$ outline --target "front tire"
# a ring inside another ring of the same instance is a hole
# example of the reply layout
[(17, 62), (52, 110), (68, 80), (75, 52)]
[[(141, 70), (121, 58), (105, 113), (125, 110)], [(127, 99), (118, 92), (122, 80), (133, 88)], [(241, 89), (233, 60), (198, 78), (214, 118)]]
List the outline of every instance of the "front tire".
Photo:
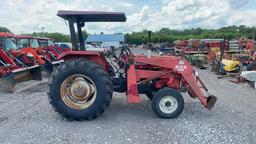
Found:
[(109, 76), (102, 68), (102, 67), (93, 62), (81, 58), (79, 59), (72, 59), (66, 62), (59, 67), (53, 72), (51, 76), (48, 84), (49, 88), (48, 96), (51, 104), (55, 110), (63, 116), (69, 119), (80, 120), (90, 120), (95, 118), (102, 114), (109, 105), (112, 98), (113, 89), (111, 80)]
[(178, 92), (169, 88), (161, 88), (154, 96), (152, 102), (152, 109), (153, 111), (158, 117), (163, 118), (175, 118), (179, 116), (182, 112), (184, 108), (184, 101), (182, 95)]

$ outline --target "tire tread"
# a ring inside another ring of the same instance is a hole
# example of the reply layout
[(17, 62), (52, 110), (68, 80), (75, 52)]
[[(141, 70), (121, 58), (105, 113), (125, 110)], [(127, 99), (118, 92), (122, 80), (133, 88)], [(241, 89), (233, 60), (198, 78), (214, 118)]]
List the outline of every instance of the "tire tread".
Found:
[[(87, 60), (83, 58), (80, 58), (76, 59), (72, 59), (68, 61), (67, 61), (55, 70), (52, 74), (48, 82), (48, 86), (49, 92), (47, 93), (49, 101), (49, 102), (52, 106), (56, 112), (57, 112), (61, 115), (69, 120), (79, 120), (77, 121), (86, 120), (91, 120), (96, 118), (105, 111), (108, 107), (110, 103), (112, 98), (113, 88), (112, 83), (110, 78), (106, 72), (103, 68), (94, 62)], [(80, 70), (82, 68), (86, 68), (87, 73), (93, 73), (93, 75), (98, 75), (96, 76), (101, 78), (100, 84), (101, 82), (104, 86), (104, 96), (101, 97), (105, 100), (99, 100), (100, 106), (95, 106), (96, 108), (88, 115), (84, 115), (83, 117), (80, 113), (80, 115), (75, 115), (71, 109), (66, 106), (68, 108), (62, 108), (65, 106), (60, 106), (60, 102), (57, 97), (58, 97), (58, 84), (60, 79), (62, 79), (62, 76), (67, 73), (71, 71), (70, 70), (78, 68), (79, 66)]]

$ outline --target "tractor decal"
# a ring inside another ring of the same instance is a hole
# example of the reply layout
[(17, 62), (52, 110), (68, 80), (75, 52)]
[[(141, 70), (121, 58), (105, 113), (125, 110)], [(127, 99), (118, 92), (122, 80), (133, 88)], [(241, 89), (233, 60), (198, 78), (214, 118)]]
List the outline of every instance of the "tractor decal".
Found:
[(187, 66), (186, 66), (184, 61), (182, 60), (180, 60), (178, 64), (178, 65), (175, 66), (175, 68), (178, 72), (182, 72), (186, 70), (187, 68)]

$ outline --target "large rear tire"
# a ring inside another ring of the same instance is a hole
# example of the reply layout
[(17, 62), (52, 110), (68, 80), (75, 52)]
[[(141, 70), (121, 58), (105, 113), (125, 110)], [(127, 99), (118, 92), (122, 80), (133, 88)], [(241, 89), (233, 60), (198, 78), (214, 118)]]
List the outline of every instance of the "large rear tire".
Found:
[(48, 84), (49, 88), (48, 96), (51, 104), (56, 111), (68, 119), (79, 120), (90, 120), (95, 118), (102, 114), (106, 109), (109, 105), (112, 98), (113, 89), (111, 80), (108, 74), (103, 70), (101, 66), (91, 61), (85, 60), (87, 59), (72, 59), (66, 62), (59, 67), (53, 72), (51, 76)]

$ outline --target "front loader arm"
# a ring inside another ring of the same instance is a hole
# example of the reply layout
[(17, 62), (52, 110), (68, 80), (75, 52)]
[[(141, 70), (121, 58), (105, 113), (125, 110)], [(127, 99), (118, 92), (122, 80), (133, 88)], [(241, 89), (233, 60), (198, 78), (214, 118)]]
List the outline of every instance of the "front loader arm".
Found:
[[(203, 94), (201, 90), (200, 85), (204, 88), (204, 89), (208, 94), (208, 91), (206, 87), (200, 79), (196, 76), (195, 76), (193, 67), (192, 66), (189, 62), (182, 58), (179, 58), (178, 62), (176, 64), (173, 68), (177, 73), (181, 74), (182, 77), (185, 81), (185, 87), (189, 94), (193, 97), (197, 97), (205, 108), (211, 109), (215, 104), (217, 100), (218, 99), (214, 96), (210, 95), (207, 97)], [(200, 84), (199, 86), (199, 82)]]
[[(135, 68), (134, 63), (141, 63), (149, 65), (155, 66), (166, 69), (173, 72), (173, 73), (180, 74), (182, 78), (185, 82), (185, 87), (189, 94), (193, 97), (197, 97), (203, 105), (205, 107), (209, 109), (213, 107), (216, 102), (217, 98), (214, 96), (208, 95), (210, 96), (204, 96), (199, 85), (197, 78), (194, 73), (194, 71), (193, 67), (188, 61), (181, 57), (167, 56), (161, 57), (163, 56), (153, 56), (150, 58), (148, 58), (144, 56), (138, 56), (140, 57), (135, 57), (134, 56), (132, 64), (130, 61), (130, 66), (127, 72), (128, 74), (128, 88), (127, 86), (128, 92), (128, 102), (129, 100), (129, 96), (131, 97), (130, 101), (140, 101), (137, 99), (138, 91), (137, 93), (137, 88), (134, 86), (137, 86), (137, 81), (135, 80), (136, 76), (136, 72)], [(199, 82), (205, 87), (201, 80)], [(206, 87), (205, 90), (207, 91)]]
[(186, 88), (189, 94), (193, 96), (191, 97), (197, 97), (205, 107), (208, 107), (207, 100), (207, 99), (202, 92), (194, 76), (195, 75), (182, 75), (183, 78), (186, 82)]

